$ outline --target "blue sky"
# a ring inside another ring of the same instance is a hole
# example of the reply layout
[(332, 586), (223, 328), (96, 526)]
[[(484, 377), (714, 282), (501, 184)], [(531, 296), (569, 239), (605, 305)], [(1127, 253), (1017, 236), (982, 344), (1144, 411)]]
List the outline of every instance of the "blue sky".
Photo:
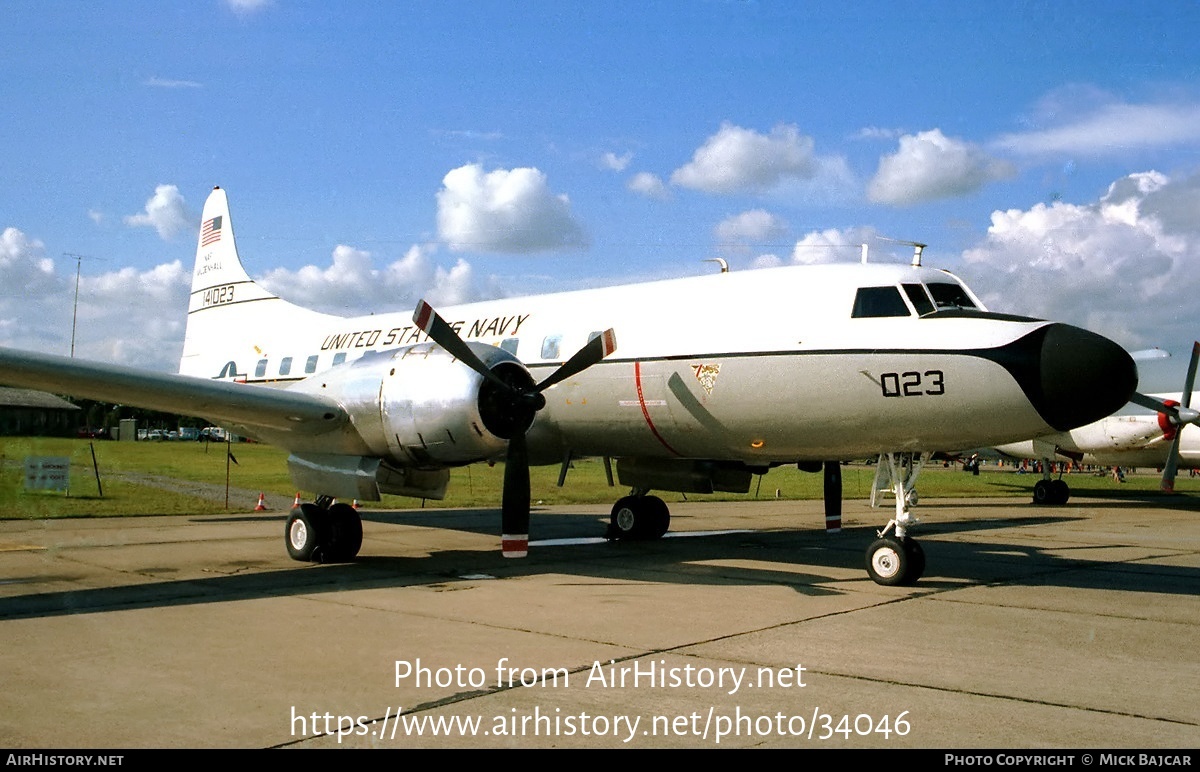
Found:
[(0, 273), (0, 344), (69, 351), (76, 258), (83, 259), (76, 354), (173, 370), (178, 357), (200, 208), (213, 184), (228, 190), (241, 253), (251, 274), (291, 300), (341, 314), (410, 309), (421, 296), (442, 303), (713, 271), (704, 258), (723, 257), (737, 270), (796, 261), (854, 260), (864, 239), (878, 259), (908, 259), (908, 250), (875, 237), (927, 241), (926, 263), (956, 270), (993, 308), (1082, 324), (1134, 349), (1158, 345), (1183, 357), (1200, 330), (1200, 7), (1190, 3), (398, 2), (30, 2), (6, 2), (0, 38)]

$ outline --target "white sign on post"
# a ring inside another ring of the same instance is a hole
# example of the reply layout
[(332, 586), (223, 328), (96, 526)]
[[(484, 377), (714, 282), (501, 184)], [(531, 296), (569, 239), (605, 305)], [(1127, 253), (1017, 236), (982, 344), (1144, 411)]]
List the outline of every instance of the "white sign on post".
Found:
[(25, 490), (56, 490), (67, 491), (69, 482), (70, 457), (50, 457), (30, 456), (25, 458)]

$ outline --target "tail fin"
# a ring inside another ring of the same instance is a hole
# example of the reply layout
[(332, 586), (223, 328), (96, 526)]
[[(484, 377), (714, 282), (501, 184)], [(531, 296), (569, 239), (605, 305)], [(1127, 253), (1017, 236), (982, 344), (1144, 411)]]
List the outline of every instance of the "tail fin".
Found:
[(226, 192), (215, 186), (204, 205), (194, 268), (180, 373), (209, 378), (244, 379), (247, 367), (267, 353), (281, 330), (287, 330), (320, 320), (322, 315), (284, 301), (253, 281), (246, 272), (237, 252)]
[(237, 293), (240, 288), (254, 297), (239, 297), (238, 300), (267, 299), (276, 297), (258, 287), (246, 273), (237, 252), (226, 192), (216, 186), (207, 199), (202, 214), (193, 277), (189, 314), (207, 310), (227, 302), (220, 291)]

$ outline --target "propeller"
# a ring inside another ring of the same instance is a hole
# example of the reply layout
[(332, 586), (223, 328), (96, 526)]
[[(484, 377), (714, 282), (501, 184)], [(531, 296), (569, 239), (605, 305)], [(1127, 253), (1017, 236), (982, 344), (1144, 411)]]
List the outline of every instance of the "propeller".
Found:
[(491, 388), (481, 389), (481, 408), (488, 411), (485, 421), (491, 431), (508, 440), (501, 503), (502, 554), (506, 557), (523, 557), (527, 556), (530, 510), (529, 456), (526, 435), (538, 411), (546, 406), (544, 391), (594, 365), (616, 349), (615, 332), (611, 328), (592, 339), (544, 380), (536, 384), (527, 378), (504, 377), (487, 367), (472, 350), (429, 304), (422, 299), (415, 308), (413, 322), (450, 354), (485, 378)]
[(1173, 400), (1163, 401), (1136, 392), (1130, 401), (1141, 406), (1154, 410), (1160, 415), (1159, 421), (1164, 431), (1164, 438), (1171, 440), (1171, 446), (1164, 466), (1161, 487), (1164, 491), (1173, 492), (1179, 457), (1179, 451), (1183, 426), (1200, 421), (1200, 412), (1190, 407), (1200, 353), (1200, 342), (1194, 342), (1181, 397), (1182, 402), (1177, 403)]

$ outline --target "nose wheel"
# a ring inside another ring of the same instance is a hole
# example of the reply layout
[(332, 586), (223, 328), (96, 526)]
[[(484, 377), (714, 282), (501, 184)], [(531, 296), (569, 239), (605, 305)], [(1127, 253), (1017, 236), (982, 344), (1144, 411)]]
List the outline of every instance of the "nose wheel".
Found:
[(881, 585), (888, 586), (912, 585), (922, 576), (925, 568), (925, 555), (922, 547), (915, 539), (906, 536), (902, 538), (884, 537), (875, 540), (868, 548), (866, 554), (867, 571), (872, 580)]
[(927, 457), (916, 454), (902, 454), (886, 453), (879, 456), (875, 487), (879, 489), (881, 480), (886, 480), (895, 498), (895, 516), (866, 550), (865, 558), (867, 573), (873, 581), (884, 586), (903, 586), (915, 584), (923, 575), (926, 565), (924, 550), (918, 542), (905, 532), (918, 522), (911, 514), (911, 507), (915, 505), (917, 498), (913, 485)]

